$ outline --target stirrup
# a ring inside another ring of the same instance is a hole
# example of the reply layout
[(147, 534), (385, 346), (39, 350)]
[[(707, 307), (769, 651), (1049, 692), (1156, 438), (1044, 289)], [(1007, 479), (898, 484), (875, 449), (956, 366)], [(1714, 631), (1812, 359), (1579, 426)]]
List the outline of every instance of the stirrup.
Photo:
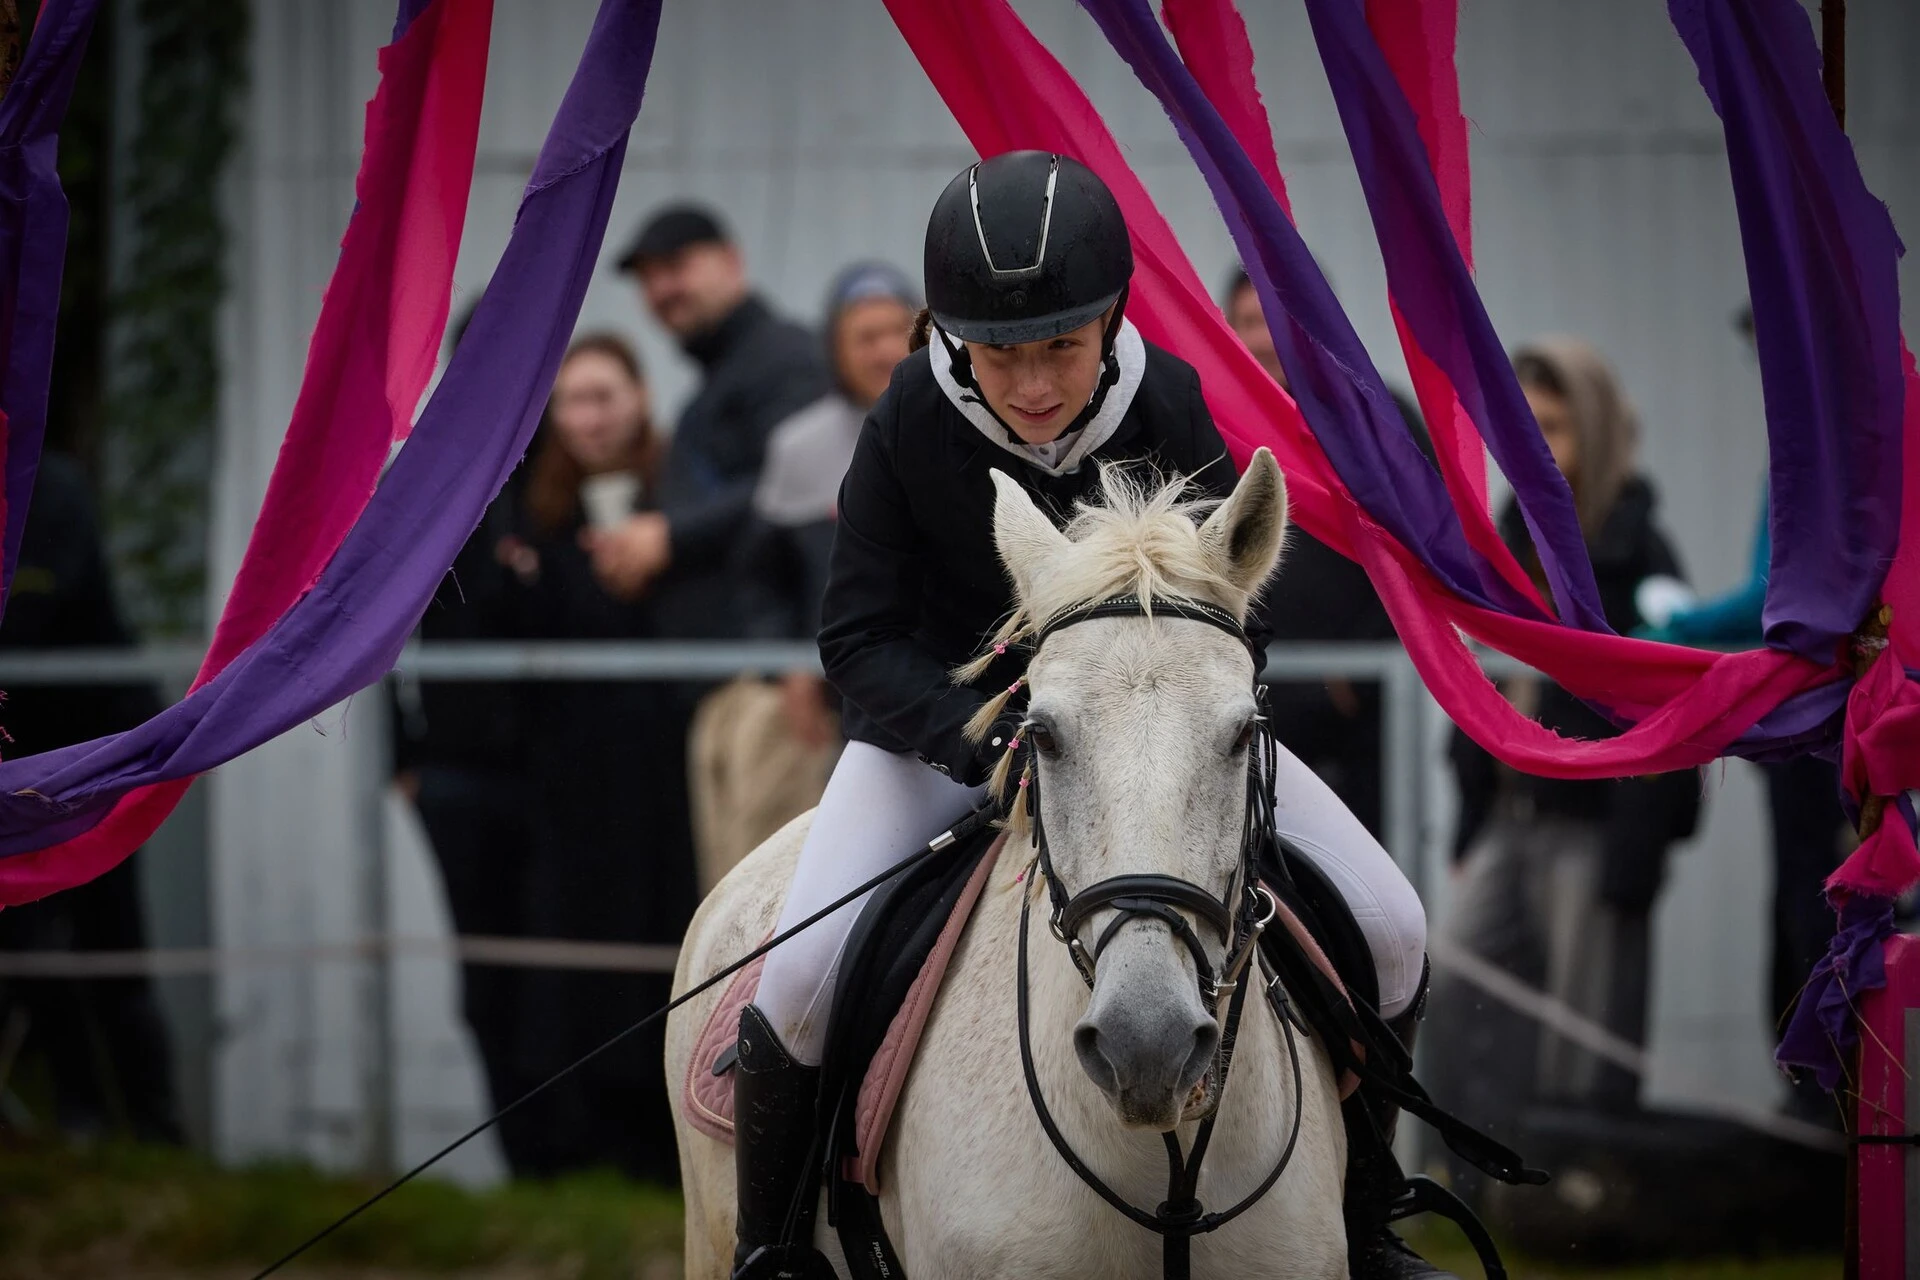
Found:
[(837, 1274), (823, 1254), (816, 1249), (793, 1246), (761, 1246), (734, 1268), (729, 1280), (838, 1280)]
[(1426, 1175), (1414, 1175), (1406, 1178), (1388, 1204), (1388, 1223), (1396, 1222), (1424, 1213), (1431, 1213), (1454, 1223), (1466, 1236), (1475, 1252), (1488, 1280), (1509, 1280), (1493, 1239), (1472, 1209), (1450, 1190)]

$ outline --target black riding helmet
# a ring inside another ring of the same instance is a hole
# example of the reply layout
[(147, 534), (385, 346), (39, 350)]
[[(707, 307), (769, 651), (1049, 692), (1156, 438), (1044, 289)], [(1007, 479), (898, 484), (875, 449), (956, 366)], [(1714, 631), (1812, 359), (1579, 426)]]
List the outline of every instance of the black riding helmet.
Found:
[(1125, 220), (1110, 190), (1094, 172), (1073, 158), (1040, 151), (1005, 153), (971, 166), (948, 184), (932, 211), (925, 244), (926, 297), (934, 322), (952, 339), (1007, 346), (1048, 339), (1086, 325), (1123, 298), (1134, 266)]
[(967, 399), (982, 406), (1015, 441), (1020, 437), (980, 396), (964, 341), (1005, 346), (1047, 340), (1080, 328), (1112, 310), (1101, 339), (1102, 374), (1092, 397), (1061, 435), (1078, 431), (1095, 417), (1121, 374), (1114, 350), (1133, 268), (1131, 244), (1119, 206), (1104, 182), (1086, 166), (1068, 157), (1040, 151), (1008, 152), (968, 167), (943, 190), (930, 217), (925, 250), (926, 297), (938, 339), (950, 358), (953, 377)]

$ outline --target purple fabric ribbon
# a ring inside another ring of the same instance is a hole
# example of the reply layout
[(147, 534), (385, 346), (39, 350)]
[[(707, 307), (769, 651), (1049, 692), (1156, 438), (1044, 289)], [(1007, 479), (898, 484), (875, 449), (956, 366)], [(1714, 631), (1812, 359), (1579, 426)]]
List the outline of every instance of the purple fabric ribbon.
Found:
[(1821, 60), (1810, 19), (1797, 0), (1669, 0), (1670, 15), (1723, 122), (1749, 280), (1769, 434), (1772, 549), (1764, 623), (1767, 643), (1828, 664), (1874, 605), (1899, 538), (1903, 403), (1897, 265), (1902, 249), (1886, 207), (1866, 188), (1852, 149), (1822, 93)]
[[(1510, 613), (1538, 616), (1469, 546), (1442, 478), (1419, 450), (1371, 359), (1305, 245), (1255, 166), (1171, 45), (1145, 0), (1080, 0), (1120, 55), (1161, 102), (1209, 184), (1269, 318), (1276, 346), (1296, 403), (1344, 485), (1372, 518), (1411, 551), (1460, 597)], [(1559, 489), (1568, 531), (1546, 538), (1542, 556), (1558, 601), (1585, 625), (1605, 626), (1569, 495), (1536, 428), (1531, 443)], [(1456, 259), (1434, 184), (1422, 158), (1421, 170), (1432, 207)], [(1492, 353), (1519, 397), (1506, 356), (1494, 339)], [(1570, 537), (1574, 556), (1557, 550)], [(1359, 21), (1359, 6), (1342, 0)]]
[(419, 15), (427, 9), (433, 0), (399, 0), (392, 36), (392, 41), (398, 41)]
[[(1848, 141), (1822, 92), (1821, 59), (1809, 17), (1795, 0), (1668, 0), (1671, 19), (1698, 67), (1700, 81), (1723, 121), (1750, 285), (1769, 434), (1771, 555), (1763, 622), (1767, 644), (1830, 664), (1876, 602), (1900, 534), (1904, 395), (1896, 261), (1903, 251), (1886, 208), (1867, 189)], [(1885, 986), (1883, 942), (1894, 930), (1891, 901), (1860, 895), (1841, 902), (1839, 931), (1805, 987), (1775, 1054), (1781, 1066), (1809, 1069), (1824, 1090), (1838, 1087), (1858, 1046), (1857, 1002), (1862, 993)], [(1902, 796), (1885, 820), (1913, 822), (1913, 810)]]
[(1841, 904), (1839, 926), (1826, 955), (1814, 967), (1776, 1051), (1776, 1061), (1785, 1067), (1809, 1070), (1822, 1088), (1832, 1093), (1839, 1084), (1860, 1043), (1856, 1012), (1861, 996), (1886, 985), (1883, 941), (1894, 932), (1892, 900), (1857, 895)]
[(0, 102), (0, 345), (7, 353), (0, 375), (0, 411), (6, 415), (0, 441), (4, 456), (5, 529), (0, 548), (0, 610), (11, 588), (45, 433), (50, 379), (68, 224), (68, 205), (57, 175), (57, 130), (65, 115), (96, 12), (98, 0), (48, 0), (41, 7), (15, 78)]
[[(1788, 504), (1818, 489), (1810, 553), (1796, 553), (1801, 572), (1785, 587), (1775, 580), (1774, 614), (1802, 622), (1796, 650), (1831, 663), (1834, 635), (1852, 631), (1880, 582), (1898, 532), (1900, 393), (1894, 239), (1884, 209), (1867, 191), (1819, 93), (1818, 62), (1795, 61), (1811, 30), (1792, 0), (1764, 0), (1739, 24), (1748, 41), (1776, 41), (1781, 48), (1717, 47), (1716, 57), (1741, 63), (1727, 83), (1743, 86), (1727, 131), (1757, 308), (1792, 312), (1779, 324), (1823, 333), (1802, 358), (1770, 373), (1768, 403), (1777, 487), (1786, 471), (1791, 492), (1775, 487), (1774, 519), (1794, 521), (1787, 540), (1802, 534)], [(1564, 618), (1591, 629), (1605, 630), (1571, 497), (1547, 451), (1446, 222), (1415, 118), (1365, 21), (1363, 8), (1349, 0), (1306, 0), (1315, 35), (1373, 218), (1394, 296), (1417, 339), (1445, 372), (1513, 487)], [(1382, 392), (1374, 370), (1277, 201), (1168, 42), (1145, 0), (1080, 0), (1110, 41), (1166, 109), (1210, 184), (1269, 315), (1284, 315), (1274, 335), (1303, 412), (1337, 471), (1374, 518), (1414, 548), (1443, 581), (1460, 590), (1458, 529), (1438, 476), (1389, 440), (1396, 426), (1370, 410)], [(1733, 746), (1739, 755), (1768, 759), (1835, 747), (1846, 685), (1808, 691), (1772, 712)], [(1832, 513), (1866, 522), (1868, 550), (1828, 561), (1850, 566), (1831, 582), (1810, 570), (1827, 552)], [(1824, 326), (1823, 313), (1848, 311), (1846, 278), (1808, 264), (1839, 260), (1857, 275), (1869, 304), (1851, 326)], [(1531, 615), (1474, 556), (1480, 592), (1460, 593), (1509, 613)], [(1752, 69), (1763, 57), (1786, 60), (1758, 106)], [(1864, 440), (1850, 440), (1844, 425), (1857, 414), (1873, 415)], [(1784, 648), (1794, 623), (1785, 620), (1769, 635)], [(1409, 538), (1413, 524), (1439, 532), (1426, 543)], [(1792, 310), (1796, 296), (1814, 298), (1806, 315)], [(1348, 397), (1328, 381), (1360, 384)], [(1720, 18), (1739, 6), (1711, 0)], [(1810, 109), (1814, 127), (1793, 132)]]
[(1554, 463), (1448, 223), (1417, 119), (1366, 20), (1365, 5), (1341, 0), (1307, 0), (1309, 18), (1375, 230), (1392, 296), (1420, 347), (1446, 375), (1497, 465), (1508, 479), (1563, 621), (1591, 631), (1608, 632), (1570, 489)]
[(22, 853), (70, 838), (99, 820), (119, 796), (136, 787), (204, 772), (298, 725), (382, 677), (390, 669), (457, 553), (523, 454), (538, 422), (597, 261), (633, 121), (638, 112), (655, 45), (661, 0), (603, 0), (585, 51), (533, 170), (507, 249), (439, 386), (375, 495), (313, 589), (213, 681), (147, 723), (126, 733), (0, 764), (0, 856)]

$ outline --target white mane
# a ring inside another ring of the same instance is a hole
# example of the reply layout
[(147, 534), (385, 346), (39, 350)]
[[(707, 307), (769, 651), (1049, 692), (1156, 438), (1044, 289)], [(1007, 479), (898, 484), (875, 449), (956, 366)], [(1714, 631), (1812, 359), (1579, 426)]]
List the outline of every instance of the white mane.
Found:
[(1191, 478), (1165, 475), (1151, 468), (1101, 462), (1098, 501), (1080, 501), (1063, 531), (1067, 544), (1051, 552), (1041, 572), (1015, 576), (1016, 607), (983, 653), (954, 672), (956, 680), (968, 682), (981, 676), (997, 656), (996, 646), (1011, 645), (1029, 637), (1051, 619), (1086, 605), (1120, 595), (1139, 595), (1149, 613), (1154, 599), (1168, 596), (1201, 600), (1222, 607), (1243, 623), (1256, 594), (1237, 585), (1216, 553), (1202, 541), (1199, 522), (1221, 504), (1218, 498), (1198, 497)]
[[(1198, 496), (1189, 477), (1165, 475), (1149, 467), (1101, 463), (1097, 500), (1079, 502), (1064, 530), (1055, 530), (1023, 494), (1016, 501), (1028, 510), (1028, 536), (996, 519), (996, 539), (1017, 593), (1015, 608), (979, 656), (953, 671), (955, 681), (968, 684), (982, 676), (1008, 647), (1032, 639), (1052, 620), (1080, 608), (1125, 594), (1138, 597), (1150, 617), (1155, 600), (1172, 597), (1201, 601), (1223, 608), (1244, 625), (1249, 608), (1277, 562), (1285, 515), (1284, 487), (1269, 455), (1256, 468), (1271, 475), (1276, 499), (1267, 512), (1272, 524), (1258, 518), (1230, 529), (1231, 515), (1216, 498)], [(1018, 683), (988, 699), (970, 720), (965, 731), (974, 742), (982, 741), (1010, 703)], [(990, 788), (1003, 798), (1015, 754), (1009, 748), (992, 771)], [(1023, 806), (1016, 806), (1011, 822), (1016, 831), (1023, 827)], [(1001, 498), (1019, 491), (1007, 480)], [(1265, 540), (1264, 551), (1239, 544)]]

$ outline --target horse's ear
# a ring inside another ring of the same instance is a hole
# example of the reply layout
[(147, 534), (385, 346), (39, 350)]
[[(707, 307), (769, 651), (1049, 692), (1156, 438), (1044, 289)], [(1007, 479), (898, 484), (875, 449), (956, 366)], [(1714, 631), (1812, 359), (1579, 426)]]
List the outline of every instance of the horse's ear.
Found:
[(1257, 449), (1230, 497), (1212, 513), (1201, 528), (1201, 538), (1220, 573), (1236, 588), (1252, 597), (1278, 564), (1287, 521), (1288, 505), (1284, 479), (1270, 450), (1264, 447)]
[(1070, 545), (1068, 539), (1039, 508), (1021, 485), (996, 467), (990, 473), (996, 491), (994, 509), (994, 535), (997, 548), (1023, 602), (1028, 598), (1034, 577), (1045, 559)]

